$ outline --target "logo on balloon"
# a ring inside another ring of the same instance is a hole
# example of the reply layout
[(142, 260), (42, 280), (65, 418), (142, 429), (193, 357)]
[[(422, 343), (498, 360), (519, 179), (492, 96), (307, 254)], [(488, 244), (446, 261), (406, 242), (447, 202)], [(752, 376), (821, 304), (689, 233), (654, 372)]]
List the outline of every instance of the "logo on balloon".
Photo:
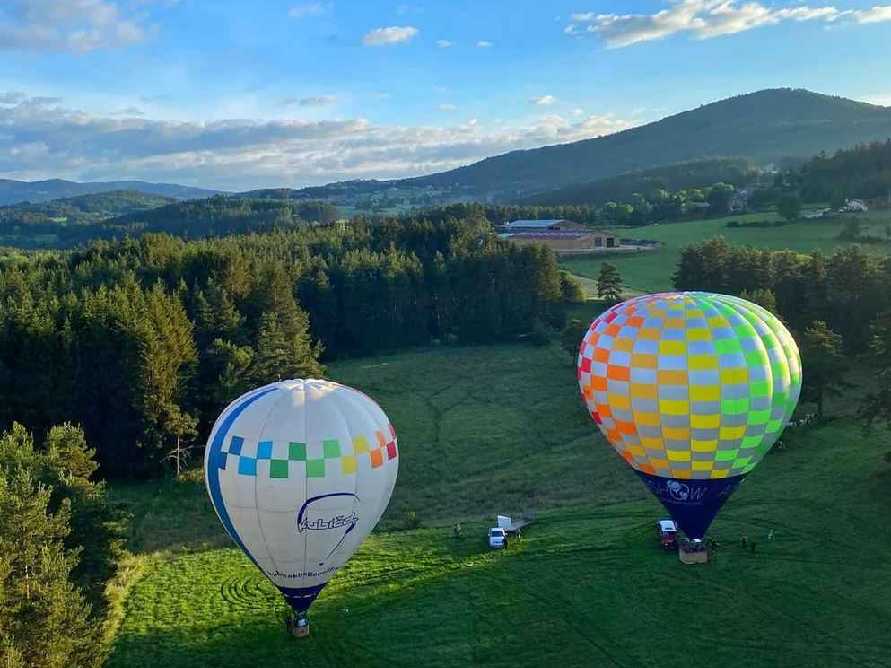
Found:
[[(325, 560), (329, 559), (342, 545), (348, 536), (355, 528), (359, 520), (359, 516), (357, 511), (359, 498), (356, 494), (347, 492), (338, 492), (312, 497), (306, 500), (298, 512), (296, 522), (296, 528), (299, 534), (309, 531), (326, 531), (338, 532), (343, 531), (342, 535), (326, 556)], [(324, 561), (318, 564), (323, 565)]]
[(687, 485), (676, 480), (671, 480), (667, 482), (667, 488), (671, 497), (676, 500), (681, 501), (687, 501), (690, 497), (690, 490)]

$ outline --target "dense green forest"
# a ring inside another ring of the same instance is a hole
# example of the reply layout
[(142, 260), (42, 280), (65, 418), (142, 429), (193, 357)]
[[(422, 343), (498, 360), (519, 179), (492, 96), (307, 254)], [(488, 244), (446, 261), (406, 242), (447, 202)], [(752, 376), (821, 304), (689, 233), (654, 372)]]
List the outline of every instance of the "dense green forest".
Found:
[(891, 203), (891, 138), (883, 142), (876, 142), (838, 151), (832, 155), (821, 154), (808, 161), (796, 172), (792, 174), (792, 182), (800, 191), (804, 201), (842, 203), (845, 198), (884, 199)]
[(18, 421), (39, 433), (67, 420), (82, 425), (107, 476), (155, 473), (167, 457), (204, 432), (226, 402), (249, 387), (279, 378), (322, 374), (321, 359), (431, 343), (509, 341), (545, 325), (561, 326), (563, 293), (569, 294), (551, 251), (540, 247), (521, 248), (498, 240), (485, 220), (416, 221), (320, 228), (190, 242), (159, 234), (117, 243), (97, 243), (83, 251), (9, 259), (0, 272), (0, 426)]

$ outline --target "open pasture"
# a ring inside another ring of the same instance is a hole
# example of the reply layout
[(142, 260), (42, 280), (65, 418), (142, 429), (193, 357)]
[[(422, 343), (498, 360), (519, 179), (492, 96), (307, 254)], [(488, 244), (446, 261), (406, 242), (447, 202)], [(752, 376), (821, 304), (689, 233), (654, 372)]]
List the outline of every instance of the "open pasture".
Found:
[[(132, 545), (144, 563), (144, 575), (132, 588), (109, 666), (453, 666), (457, 665), (688, 666), (691, 660), (717, 665), (890, 666), (891, 609), (891, 469), (881, 456), (890, 448), (884, 431), (866, 438), (848, 417), (787, 437), (785, 446), (772, 452), (729, 502), (711, 530), (721, 545), (713, 564), (687, 568), (658, 547), (653, 524), (663, 511), (588, 424), (576, 396), (574, 372), (567, 356), (555, 347), (500, 346), (465, 349), (442, 348), (335, 364), (331, 375), (377, 396), (399, 429), (401, 470), (397, 490), (382, 526), (327, 588), (312, 610), (313, 636), (302, 643), (287, 637), (280, 622), (286, 610), (276, 591), (222, 533), (199, 480), (117, 487), (114, 496), (134, 512)], [(495, 513), (538, 510), (538, 521), (503, 554), (485, 548), (484, 532)], [(425, 526), (406, 532), (410, 512)], [(452, 538), (453, 522), (463, 523), (463, 539)], [(743, 535), (757, 544), (754, 552), (739, 545)]]
[[(807, 220), (775, 227), (745, 227), (746, 223), (781, 220), (776, 213), (742, 215), (706, 220), (650, 225), (616, 231), (617, 236), (661, 241), (664, 245), (658, 249), (634, 254), (594, 255), (560, 258), (561, 267), (579, 276), (596, 279), (602, 263), (607, 262), (617, 266), (629, 292), (658, 292), (672, 289), (672, 278), (683, 247), (722, 235), (729, 243), (773, 250), (790, 250), (804, 252), (819, 250), (827, 254), (851, 243), (837, 239), (844, 224), (845, 218)], [(891, 225), (891, 212), (878, 211), (859, 216), (864, 235), (886, 239), (886, 226)], [(873, 249), (877, 252), (887, 252), (890, 246), (886, 243), (862, 244), (865, 249)], [(737, 221), (743, 227), (727, 227), (727, 223)]]

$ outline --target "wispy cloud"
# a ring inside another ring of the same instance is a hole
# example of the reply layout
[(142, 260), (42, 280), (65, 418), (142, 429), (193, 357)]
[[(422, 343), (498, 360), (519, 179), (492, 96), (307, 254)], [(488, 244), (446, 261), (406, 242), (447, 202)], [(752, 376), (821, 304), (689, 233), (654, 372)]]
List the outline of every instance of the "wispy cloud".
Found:
[(515, 124), (484, 125), (473, 120), (445, 127), (377, 125), (363, 119), (304, 121), (225, 120), (209, 122), (189, 122), (90, 114), (31, 97), (16, 97), (16, 102), (0, 104), (0, 177), (33, 179), (53, 176), (82, 179), (141, 178), (199, 184), (236, 189), (270, 186), (297, 186), (341, 179), (401, 177), (441, 171), (514, 149), (571, 141), (615, 132), (631, 125), (628, 121), (610, 116), (593, 116), (572, 121), (553, 114)]
[(389, 26), (375, 29), (369, 32), (364, 36), (362, 41), (365, 46), (385, 46), (408, 42), (416, 36), (420, 31), (414, 26)]
[(145, 116), (145, 112), (137, 107), (133, 106), (129, 106), (112, 112), (108, 115), (114, 116), (125, 117), (141, 117)]
[(297, 105), (303, 107), (322, 107), (331, 105), (337, 102), (336, 96), (330, 95), (315, 95), (317, 96), (297, 97), (287, 97), (281, 100), (281, 104), (286, 106)]
[(309, 2), (291, 6), (287, 14), (294, 19), (301, 19), (306, 17), (319, 16), (330, 10), (332, 6), (331, 3), (313, 2)]
[(442, 39), (436, 41), (436, 47), (445, 49), (451, 47), (455, 44), (451, 41)]
[(816, 21), (828, 23), (847, 21), (864, 24), (891, 21), (891, 6), (878, 6), (863, 10), (841, 10), (833, 6), (801, 6), (777, 8), (754, 1), (741, 3), (736, 0), (681, 0), (653, 14), (599, 14), (591, 12), (573, 14), (564, 32), (570, 35), (594, 35), (603, 39), (609, 48), (621, 48), (682, 33), (688, 33), (696, 39), (707, 39), (743, 32), (763, 26), (789, 22), (803, 22)]
[(490, 41), (485, 40), (481, 40), (476, 43), (477, 48), (490, 48), (494, 46), (494, 44)]
[(5, 0), (0, 7), (0, 49), (9, 49), (35, 51), (65, 51), (81, 53), (103, 48), (121, 47), (143, 41), (151, 29), (144, 26), (141, 15), (123, 13), (115, 2), (104, 0)]
[(459, 108), (455, 104), (447, 103), (443, 103), (438, 105), (438, 110), (446, 112), (452, 112), (457, 110)]
[(552, 105), (556, 102), (556, 98), (552, 95), (544, 95), (542, 96), (530, 98), (530, 103), (540, 106), (548, 106)]

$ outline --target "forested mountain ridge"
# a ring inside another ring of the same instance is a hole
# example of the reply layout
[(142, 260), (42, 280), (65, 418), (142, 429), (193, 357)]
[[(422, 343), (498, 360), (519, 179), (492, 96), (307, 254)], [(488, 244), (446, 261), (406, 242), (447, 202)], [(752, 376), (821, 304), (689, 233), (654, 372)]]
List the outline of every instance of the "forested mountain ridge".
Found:
[(625, 173), (704, 158), (738, 156), (765, 163), (792, 157), (805, 157), (891, 137), (891, 108), (868, 104), (798, 89), (771, 89), (724, 99), (641, 126), (606, 136), (560, 145), (511, 152), (447, 172), (401, 181), (417, 186), (462, 188), (479, 196), (487, 195), (505, 200)]
[(119, 239), (151, 232), (164, 232), (188, 238), (199, 238), (232, 234), (286, 229), (310, 223), (328, 224), (337, 219), (337, 208), (331, 204), (312, 201), (217, 195), (206, 199), (179, 201), (169, 198), (132, 191), (121, 191), (81, 196), (35, 204), (27, 203), (0, 208), (0, 245), (28, 248), (70, 248), (100, 239)]
[(209, 197), (222, 191), (193, 187), (176, 184), (128, 180), (101, 182), (79, 182), (60, 179), (53, 179), (37, 181), (24, 181), (0, 179), (0, 206), (26, 202), (34, 203), (77, 196), (114, 191), (136, 191), (147, 194), (158, 195), (175, 199), (188, 199)]
[(118, 216), (159, 207), (176, 202), (174, 198), (132, 190), (122, 190), (88, 194), (33, 203), (25, 202), (0, 207), (0, 224), (28, 224), (62, 222), (70, 224), (83, 224), (97, 222)]

